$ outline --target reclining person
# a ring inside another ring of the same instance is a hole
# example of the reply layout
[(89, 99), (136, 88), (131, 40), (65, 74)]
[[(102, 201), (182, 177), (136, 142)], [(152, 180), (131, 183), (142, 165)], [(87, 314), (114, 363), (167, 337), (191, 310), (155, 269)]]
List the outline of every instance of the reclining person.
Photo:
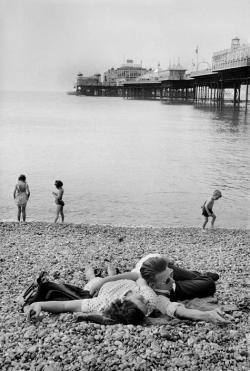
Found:
[(119, 279), (131, 279), (135, 280), (141, 277), (145, 279), (147, 283), (157, 293), (169, 297), (171, 301), (180, 301), (188, 299), (201, 298), (211, 296), (213, 296), (216, 290), (216, 286), (215, 283), (219, 278), (218, 274), (209, 272), (202, 274), (196, 271), (188, 271), (177, 266), (169, 259), (163, 255), (157, 253), (153, 253), (141, 258), (134, 269), (130, 272), (126, 272), (112, 277), (106, 277), (92, 285), (90, 292), (91, 295), (102, 286), (102, 284)]
[[(130, 324), (138, 325), (143, 324), (145, 317), (150, 315), (155, 309), (159, 311), (163, 314), (172, 317), (177, 317), (195, 320), (202, 320), (219, 324), (228, 323), (228, 321), (222, 317), (223, 313), (218, 309), (205, 312), (193, 309), (187, 309), (182, 303), (172, 302), (166, 297), (161, 295), (157, 295), (146, 283), (143, 279), (137, 279), (138, 275), (134, 274), (135, 279), (119, 279), (115, 276), (115, 280), (103, 284), (99, 292), (97, 297), (89, 299), (62, 301), (49, 301), (32, 303), (28, 308), (27, 315), (29, 319), (37, 318), (42, 311), (53, 313), (73, 312), (90, 313), (97, 313), (115, 323)], [(92, 280), (85, 286), (85, 290), (91, 290), (96, 283), (104, 280), (94, 276), (94, 271), (89, 269), (86, 276)]]

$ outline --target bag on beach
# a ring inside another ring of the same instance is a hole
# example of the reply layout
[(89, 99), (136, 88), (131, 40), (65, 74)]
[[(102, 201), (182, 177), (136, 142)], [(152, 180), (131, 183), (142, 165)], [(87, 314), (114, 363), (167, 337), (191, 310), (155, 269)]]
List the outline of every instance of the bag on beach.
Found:
[(36, 280), (30, 285), (29, 286), (17, 299), (18, 304), (20, 304), (22, 308), (27, 305), (29, 305), (34, 302), (35, 299), (37, 295), (39, 288), (40, 285), (48, 280), (47, 272), (43, 271), (44, 272), (41, 272)]
[(49, 281), (48, 277), (46, 272), (42, 272), (34, 283), (32, 283), (24, 293), (18, 297), (17, 302), (21, 305), (22, 309), (27, 305), (40, 301), (59, 301), (76, 300), (92, 298), (92, 297), (88, 291), (73, 285), (69, 284), (61, 284)]

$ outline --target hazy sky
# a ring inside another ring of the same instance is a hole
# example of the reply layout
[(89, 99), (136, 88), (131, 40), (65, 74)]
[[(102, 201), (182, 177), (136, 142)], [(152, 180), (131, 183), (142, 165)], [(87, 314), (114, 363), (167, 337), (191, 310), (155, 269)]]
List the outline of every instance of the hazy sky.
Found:
[(243, 43), (250, 43), (250, 0), (212, 0), (208, 1), (198, 0), (0, 0), (0, 12), (1, 30), (0, 39), (0, 79), (1, 89), (18, 90), (72, 90), (76, 74), (80, 71), (85, 75), (103, 72), (113, 66), (118, 67), (127, 59), (133, 59), (147, 68), (156, 68), (159, 61), (162, 68), (168, 67), (170, 61), (175, 64), (179, 58), (182, 65), (190, 70), (195, 56), (195, 47), (199, 45), (199, 60), (211, 63), (212, 52), (230, 47), (231, 39), (237, 35)]

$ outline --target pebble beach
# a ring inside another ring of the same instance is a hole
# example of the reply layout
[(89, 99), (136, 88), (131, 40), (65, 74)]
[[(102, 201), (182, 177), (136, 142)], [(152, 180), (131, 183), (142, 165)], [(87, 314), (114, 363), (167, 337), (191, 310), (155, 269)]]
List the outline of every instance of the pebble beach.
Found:
[[(74, 224), (57, 224), (33, 222), (29, 223), (16, 223), (0, 223), (0, 247), (1, 251), (0, 298), (1, 315), (0, 334), (0, 370), (20, 370), (49, 371), (72, 370), (216, 370), (249, 370), (250, 344), (249, 299), (249, 256), (250, 230), (216, 229), (203, 232), (198, 228), (137, 228)], [(84, 267), (87, 262), (98, 268), (104, 268), (108, 260), (119, 268), (121, 272), (131, 269), (141, 257), (152, 252), (159, 252), (170, 256), (180, 266), (204, 272), (209, 271), (220, 273), (216, 296), (221, 305), (232, 307), (230, 324), (220, 327), (212, 323), (172, 320), (167, 324), (159, 326), (148, 326), (118, 325), (108, 326), (85, 322), (77, 322), (75, 314), (43, 314), (41, 320), (29, 323), (15, 301), (17, 297), (34, 279), (42, 270), (46, 270), (58, 282), (66, 282), (81, 286), (85, 285)]]

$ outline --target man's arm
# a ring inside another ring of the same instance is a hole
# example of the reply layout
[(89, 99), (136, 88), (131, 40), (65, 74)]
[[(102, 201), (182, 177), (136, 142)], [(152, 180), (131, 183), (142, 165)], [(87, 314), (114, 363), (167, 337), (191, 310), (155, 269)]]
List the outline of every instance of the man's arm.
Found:
[(42, 311), (53, 313), (75, 312), (81, 312), (82, 300), (73, 300), (71, 301), (56, 301), (40, 302), (36, 302), (30, 305), (28, 308), (27, 316), (29, 320), (32, 319), (37, 318)]
[(126, 273), (119, 274), (112, 276), (108, 276), (104, 278), (103, 278), (97, 282), (90, 285), (89, 291), (91, 295), (93, 295), (95, 291), (99, 290), (105, 283), (112, 282), (119, 280), (126, 279), (135, 281), (139, 278), (139, 274), (135, 272), (124, 272)]

